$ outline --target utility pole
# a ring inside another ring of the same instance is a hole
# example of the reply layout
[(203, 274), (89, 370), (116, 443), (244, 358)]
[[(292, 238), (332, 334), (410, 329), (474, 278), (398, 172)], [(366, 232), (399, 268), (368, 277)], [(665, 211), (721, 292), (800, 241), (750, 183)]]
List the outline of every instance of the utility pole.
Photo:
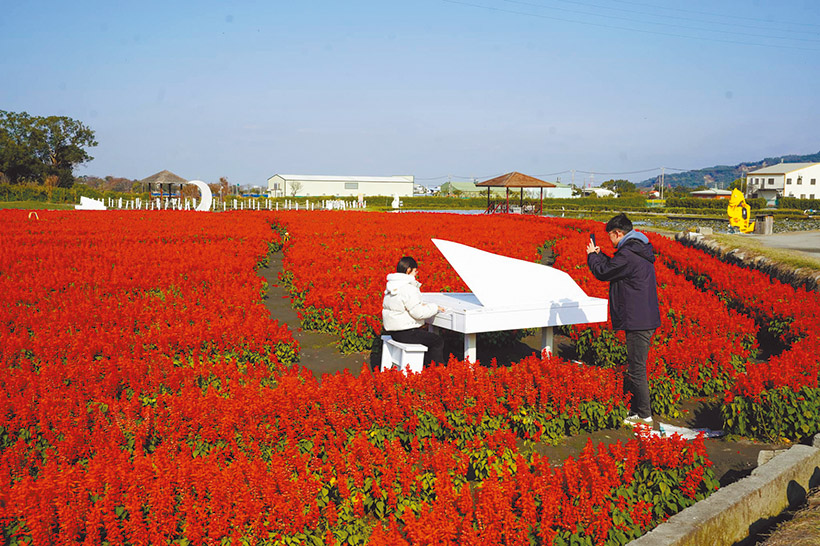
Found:
[(661, 167), (662, 172), (661, 175), (661, 200), (665, 199), (664, 198), (665, 188), (665, 167)]
[(746, 174), (747, 167), (745, 165), (741, 167), (741, 178), (740, 176), (741, 184), (741, 188), (744, 194), (744, 197), (748, 197), (748, 188), (749, 190)]

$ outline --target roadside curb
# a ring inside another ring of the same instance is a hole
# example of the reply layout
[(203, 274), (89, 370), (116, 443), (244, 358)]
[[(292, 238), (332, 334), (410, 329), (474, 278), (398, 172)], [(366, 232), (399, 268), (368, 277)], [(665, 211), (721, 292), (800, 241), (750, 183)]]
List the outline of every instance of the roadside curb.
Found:
[(720, 489), (705, 499), (675, 515), (645, 535), (629, 543), (629, 546), (674, 546), (733, 545), (767, 528), (770, 522), (788, 508), (795, 508), (805, 501), (808, 491), (820, 484), (820, 433), (814, 437), (813, 446), (795, 445), (753, 470), (751, 475)]

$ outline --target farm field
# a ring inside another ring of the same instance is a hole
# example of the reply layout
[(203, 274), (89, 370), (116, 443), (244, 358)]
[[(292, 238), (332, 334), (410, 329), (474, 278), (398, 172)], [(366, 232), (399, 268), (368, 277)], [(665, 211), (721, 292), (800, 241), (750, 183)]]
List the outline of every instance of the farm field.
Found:
[[(0, 359), (0, 520), (7, 543), (143, 543), (398, 544), (402, 543), (623, 544), (714, 490), (717, 484), (702, 442), (638, 434), (634, 439), (608, 446), (588, 445), (579, 456), (556, 466), (534, 448), (580, 432), (616, 428), (627, 412), (619, 378), (625, 354), (622, 337), (605, 323), (566, 329), (585, 365), (550, 356), (475, 365), (455, 359), (410, 377), (397, 372), (326, 375), (320, 382), (298, 365), (300, 349), (291, 331), (269, 317), (262, 299), (266, 286), (257, 271), (271, 251), (281, 251), (285, 285), (305, 327), (334, 334), (343, 353), (368, 351), (379, 330), (383, 280), (402, 254), (416, 256), (426, 291), (467, 290), (429, 240), (437, 236), (525, 260), (538, 261), (540, 249), (551, 246), (561, 267), (591, 296), (606, 297), (607, 288), (586, 270), (583, 243), (592, 230), (605, 239), (601, 223), (571, 219), (345, 212), (250, 212), (211, 214), (176, 212), (43, 212), (36, 221), (22, 211), (0, 211)], [(653, 406), (660, 414), (675, 415), (682, 397), (721, 395), (725, 428), (732, 434), (766, 441), (797, 440), (817, 432), (818, 388), (818, 295), (775, 283), (760, 273), (737, 269), (650, 233), (656, 251), (663, 323), (650, 354)]]

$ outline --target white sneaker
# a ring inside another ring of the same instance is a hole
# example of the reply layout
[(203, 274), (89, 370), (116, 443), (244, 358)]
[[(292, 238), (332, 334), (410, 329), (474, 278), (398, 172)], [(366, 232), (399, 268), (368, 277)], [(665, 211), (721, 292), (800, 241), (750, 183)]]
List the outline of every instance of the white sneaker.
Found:
[(651, 428), (653, 425), (653, 420), (651, 416), (644, 418), (640, 417), (636, 414), (631, 414), (627, 416), (623, 422), (623, 424), (628, 426), (645, 425)]

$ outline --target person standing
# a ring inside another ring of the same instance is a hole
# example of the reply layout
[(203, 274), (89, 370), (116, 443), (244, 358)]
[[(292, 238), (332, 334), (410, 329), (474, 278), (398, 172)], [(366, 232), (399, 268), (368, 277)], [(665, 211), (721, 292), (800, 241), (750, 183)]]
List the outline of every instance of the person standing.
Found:
[(627, 373), (625, 379), (625, 387), (632, 395), (629, 414), (623, 423), (632, 426), (639, 424), (653, 425), (646, 363), (652, 335), (660, 325), (660, 315), (657, 293), (657, 285), (654, 265), (655, 257), (653, 248), (646, 235), (634, 230), (631, 222), (624, 213), (620, 213), (608, 221), (605, 228), (615, 252), (611, 258), (602, 252), (592, 239), (587, 246), (587, 264), (593, 275), (599, 280), (609, 282), (609, 306), (613, 330), (625, 330), (627, 351)]
[(421, 301), (420, 288), (421, 284), (417, 281), (418, 267), (416, 260), (406, 255), (397, 264), (396, 273), (388, 274), (382, 310), (384, 333), (401, 343), (421, 344), (428, 347), (424, 360), (424, 366), (428, 366), (431, 362), (444, 363), (444, 341), (440, 335), (423, 329), (425, 319), (431, 317), (444, 310), (441, 306)]

